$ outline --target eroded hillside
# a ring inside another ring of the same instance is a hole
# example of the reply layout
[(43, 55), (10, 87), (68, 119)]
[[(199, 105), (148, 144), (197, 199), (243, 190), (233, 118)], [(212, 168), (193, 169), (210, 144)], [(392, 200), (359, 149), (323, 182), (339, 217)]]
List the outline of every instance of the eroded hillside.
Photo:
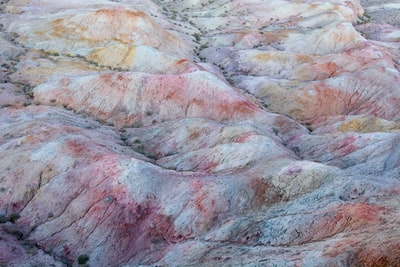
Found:
[(90, 1), (11, 0), (1, 1), (0, 66), (0, 264), (7, 266), (138, 266), (400, 266), (400, 179), (400, 24), (396, 12), (400, 7), (399, 1), (348, 1), (240, 0), (152, 1), (148, 0)]

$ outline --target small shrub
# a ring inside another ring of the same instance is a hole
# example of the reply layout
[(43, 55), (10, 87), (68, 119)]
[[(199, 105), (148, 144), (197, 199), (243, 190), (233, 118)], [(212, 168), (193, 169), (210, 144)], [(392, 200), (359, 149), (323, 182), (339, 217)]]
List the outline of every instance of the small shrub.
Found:
[(194, 37), (196, 42), (199, 42), (200, 40), (200, 35), (198, 33), (194, 33), (193, 36)]
[(158, 157), (156, 155), (152, 154), (145, 153), (144, 155), (148, 158), (150, 159), (157, 160)]
[(136, 152), (144, 155), (145, 154), (145, 150), (143, 145), (141, 144), (137, 144), (133, 146), (132, 145), (132, 149)]
[(203, 44), (198, 48), (201, 50), (206, 49), (208, 47), (207, 44)]
[(17, 213), (13, 213), (9, 215), (8, 219), (11, 223), (15, 223), (17, 219), (18, 220), (20, 217), (21, 216)]
[(126, 134), (122, 133), (120, 133), (120, 138), (123, 142), (127, 141), (128, 137)]
[(86, 254), (81, 254), (83, 255), (79, 255), (77, 259), (79, 265), (80, 264), (86, 264), (89, 260), (89, 256)]

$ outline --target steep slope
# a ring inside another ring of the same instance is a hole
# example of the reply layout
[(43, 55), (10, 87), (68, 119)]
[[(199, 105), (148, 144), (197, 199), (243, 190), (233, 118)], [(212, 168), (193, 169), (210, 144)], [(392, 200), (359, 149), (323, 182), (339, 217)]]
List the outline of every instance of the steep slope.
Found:
[(1, 2), (0, 66), (0, 263), (9, 266), (78, 266), (83, 264), (98, 266), (400, 266), (400, 157), (399, 112), (400, 108), (399, 33), (398, 23), (383, 24), (375, 17), (377, 8), (368, 1), (366, 14), (359, 1), (332, 0), (327, 2), (282, 0), (264, 1), (251, 0), (231, 1), (209, 0), (185, 1), (87, 1), (12, 0)]

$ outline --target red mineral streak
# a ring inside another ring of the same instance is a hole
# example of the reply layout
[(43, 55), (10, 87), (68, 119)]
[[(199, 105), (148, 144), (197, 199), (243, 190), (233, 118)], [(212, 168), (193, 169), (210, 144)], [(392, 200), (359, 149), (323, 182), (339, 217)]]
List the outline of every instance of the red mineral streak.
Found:
[(166, 73), (181, 74), (188, 73), (196, 71), (205, 71), (204, 68), (200, 67), (200, 66), (195, 64), (189, 60), (187, 59), (181, 59), (177, 61), (174, 64), (166, 70)]
[(196, 208), (199, 212), (204, 213), (207, 211), (207, 207), (204, 206), (203, 201), (207, 198), (207, 194), (206, 193), (202, 193), (202, 194), (196, 196), (195, 200), (194, 198), (194, 203)]
[(358, 146), (354, 143), (356, 143), (357, 137), (355, 136), (348, 136), (343, 139), (339, 140), (338, 141), (334, 146), (332, 150), (336, 152), (335, 153), (338, 157), (342, 157), (347, 155), (357, 150)]
[(140, 258), (140, 253), (146, 253), (154, 249), (160, 249), (158, 257), (162, 257), (165, 244), (172, 242), (176, 242), (185, 239), (182, 233), (176, 233), (171, 216), (163, 215), (160, 211), (159, 202), (155, 196), (149, 195), (144, 203), (140, 203), (125, 198), (130, 196), (123, 187), (118, 187), (111, 191), (106, 188), (90, 189), (90, 196), (94, 204), (93, 206), (89, 206), (87, 212), (84, 217), (78, 218), (72, 225), (76, 229), (75, 231), (78, 235), (81, 228), (82, 236), (78, 243), (68, 235), (71, 229), (66, 229), (38, 243), (47, 250), (59, 251), (57, 240), (65, 240), (61, 252), (60, 256), (67, 259), (72, 263), (77, 257), (77, 251), (81, 251), (90, 244), (92, 237), (87, 235), (89, 229), (93, 236), (99, 234), (103, 231), (108, 242), (107, 246), (109, 255), (104, 264), (121, 264), (135, 257)]
[(83, 156), (87, 153), (89, 149), (87, 145), (87, 144), (82, 141), (78, 140), (68, 140), (66, 144), (67, 148), (72, 152), (75, 157)]
[(362, 95), (360, 91), (346, 92), (328, 85), (324, 82), (318, 82), (309, 87), (308, 87), (298, 92), (296, 98), (296, 102), (301, 103), (302, 106), (299, 113), (292, 115), (302, 120), (306, 120), (315, 119), (319, 117), (328, 116), (340, 115), (357, 114), (361, 112), (364, 107), (369, 106), (371, 111), (369, 113), (372, 115), (376, 115), (377, 111), (374, 111), (375, 104), (369, 101), (367, 97)]
[(267, 201), (269, 200), (267, 195), (269, 190), (271, 186), (268, 182), (263, 179), (259, 178), (256, 178), (251, 180), (250, 184), (251, 188), (254, 192), (254, 201), (256, 206), (260, 206), (268, 203), (272, 203), (274, 201)]
[(352, 224), (352, 227), (357, 228), (362, 227), (369, 224), (379, 223), (383, 221), (382, 220), (381, 218), (384, 212), (390, 212), (388, 208), (371, 204), (363, 203), (357, 203), (353, 204), (350, 204), (345, 206), (343, 212), (351, 214), (352, 217), (354, 221)]
[(117, 226), (116, 231), (113, 235), (116, 240), (113, 240), (119, 245), (115, 254), (118, 256), (110, 260), (111, 263), (121, 263), (137, 256), (147, 250), (152, 250), (154, 246), (157, 247), (161, 246), (161, 253), (158, 257), (162, 257), (163, 245), (184, 239), (184, 237), (181, 233), (177, 233), (174, 229), (173, 221), (171, 217), (159, 213), (160, 208), (158, 207), (157, 200), (151, 197), (150, 196), (149, 203), (139, 204), (130, 203), (129, 206), (119, 206), (115, 215), (115, 223)]
[[(387, 236), (384, 240), (376, 242), (372, 240), (368, 243), (360, 243), (356, 239), (352, 238), (346, 238), (339, 241), (333, 244), (328, 248), (324, 254), (324, 256), (329, 257), (334, 257), (339, 255), (345, 252), (351, 255), (350, 261), (356, 262), (362, 266), (371, 267), (381, 267), (398, 266), (400, 259), (400, 246), (398, 242), (389, 236)], [(386, 235), (384, 232), (382, 235)]]
[(246, 133), (245, 133), (239, 136), (236, 136), (232, 138), (232, 142), (237, 143), (246, 143), (248, 139), (255, 135), (259, 134), (258, 133), (254, 131)]
[(216, 209), (216, 200), (214, 196), (205, 191), (196, 194), (193, 199), (193, 205), (196, 211), (195, 224), (197, 233), (199, 231), (203, 232), (208, 230), (217, 219), (218, 217), (218, 213)]
[(191, 190), (194, 192), (198, 192), (203, 188), (204, 184), (204, 182), (203, 181), (199, 179), (196, 179), (190, 183)]
[(209, 162), (205, 162), (199, 165), (198, 166), (197, 170), (202, 171), (211, 172), (217, 167), (220, 165), (220, 162), (217, 162), (211, 161)]
[(365, 227), (373, 227), (382, 223), (381, 217), (383, 212), (388, 209), (384, 207), (363, 203), (355, 203), (353, 204), (347, 204), (343, 205), (337, 209), (328, 211), (323, 218), (319, 220), (312, 226), (313, 238), (315, 240), (335, 235), (342, 232), (348, 232), (352, 231), (359, 230)]
[(328, 78), (333, 77), (337, 75), (337, 71), (338, 67), (336, 63), (334, 62), (326, 62), (328, 63), (324, 63), (315, 65), (315, 71), (318, 72), (322, 73), (325, 77), (326, 78)]
[(380, 244), (365, 244), (365, 248), (361, 249), (356, 253), (356, 257), (362, 266), (371, 267), (385, 267), (398, 266), (400, 263), (400, 243), (395, 240), (393, 241), (385, 241)]
[(324, 256), (331, 257), (335, 257), (342, 254), (345, 251), (351, 251), (352, 248), (357, 246), (357, 242), (353, 239), (350, 238), (346, 239), (342, 239), (336, 242), (326, 249), (326, 250), (323, 255)]

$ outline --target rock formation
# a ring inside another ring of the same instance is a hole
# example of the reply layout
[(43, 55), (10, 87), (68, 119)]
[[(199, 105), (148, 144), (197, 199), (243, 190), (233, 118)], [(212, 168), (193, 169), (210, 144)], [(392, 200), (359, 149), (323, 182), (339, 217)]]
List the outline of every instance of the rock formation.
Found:
[(1, 2), (0, 27), (0, 266), (336, 266), (400, 266), (400, 18), (396, 12), (400, 7), (393, 1), (347, 1), (241, 0), (153, 1), (149, 0), (91, 1), (10, 0)]

